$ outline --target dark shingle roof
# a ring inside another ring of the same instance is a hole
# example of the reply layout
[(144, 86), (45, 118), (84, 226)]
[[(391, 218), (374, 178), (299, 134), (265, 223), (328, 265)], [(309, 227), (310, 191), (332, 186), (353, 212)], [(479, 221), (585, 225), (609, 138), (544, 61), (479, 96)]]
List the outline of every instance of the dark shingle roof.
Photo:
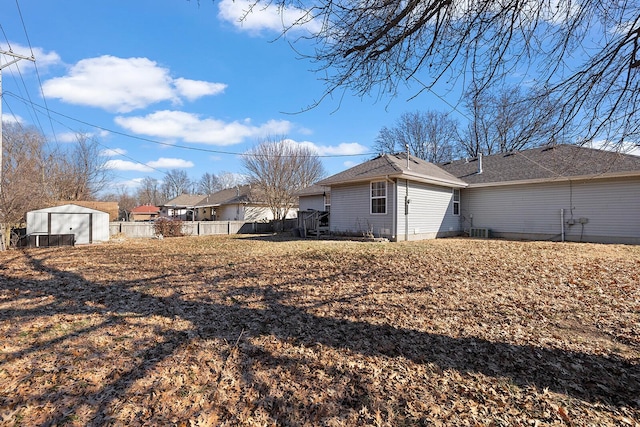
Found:
[(478, 173), (478, 158), (468, 160), (464, 159), (438, 165), (448, 172), (472, 185), (488, 185), (503, 184), (521, 181), (529, 181), (560, 180), (579, 177), (586, 177), (630, 175), (640, 175), (640, 157), (614, 152), (569, 145), (556, 145), (482, 157), (482, 173)]
[(330, 187), (328, 186), (314, 184), (310, 186), (305, 188), (304, 188), (294, 194), (297, 196), (306, 196), (321, 195), (325, 193), (327, 194), (330, 193)]
[(434, 164), (425, 161), (417, 158), (410, 157), (408, 166), (406, 154), (403, 153), (399, 154), (384, 154), (342, 172), (320, 181), (316, 184), (323, 185), (332, 185), (353, 182), (365, 181), (387, 177), (392, 178), (404, 178), (444, 185), (462, 186), (466, 186), (465, 182)]

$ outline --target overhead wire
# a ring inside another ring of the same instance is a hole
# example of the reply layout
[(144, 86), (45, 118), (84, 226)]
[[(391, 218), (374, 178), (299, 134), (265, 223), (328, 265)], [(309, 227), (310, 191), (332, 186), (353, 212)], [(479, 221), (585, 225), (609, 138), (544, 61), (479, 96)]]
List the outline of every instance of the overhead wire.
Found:
[[(48, 112), (82, 124), (94, 128), (129, 138), (151, 143), (159, 145), (195, 151), (227, 155), (260, 157), (267, 156), (248, 152), (239, 152), (202, 148), (164, 142), (145, 137), (130, 134), (94, 124), (88, 122), (47, 108)], [(349, 154), (316, 155), (320, 158), (338, 158), (362, 156), (374, 155), (378, 153), (370, 152), (369, 153)], [(27, 100), (14, 93), (8, 91), (4, 93), (26, 103), (31, 103), (34, 108), (46, 109), (46, 108), (31, 101)]]
[[(18, 0), (16, 0), (16, 6), (24, 32), (30, 51), (32, 58), (35, 58), (32, 45), (31, 43)], [(34, 66), (37, 78), (41, 96), (46, 107), (49, 112), (48, 108), (47, 99), (44, 93), (42, 82), (37, 64), (37, 61), (34, 60)], [(47, 114), (51, 128), (53, 136), (55, 142), (57, 142), (57, 138), (56, 134), (50, 114)]]

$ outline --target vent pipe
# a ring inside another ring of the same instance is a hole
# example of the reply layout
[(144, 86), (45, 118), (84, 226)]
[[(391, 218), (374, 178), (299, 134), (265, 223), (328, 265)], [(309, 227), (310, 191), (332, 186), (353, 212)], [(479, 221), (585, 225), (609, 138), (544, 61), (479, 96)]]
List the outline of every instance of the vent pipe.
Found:
[(410, 155), (409, 144), (406, 144), (407, 160), (407, 168), (409, 171), (410, 167)]
[(483, 165), (482, 160), (483, 162), (483, 157), (482, 153), (479, 153), (478, 156), (478, 169), (477, 173), (480, 174), (484, 173), (483, 172)]

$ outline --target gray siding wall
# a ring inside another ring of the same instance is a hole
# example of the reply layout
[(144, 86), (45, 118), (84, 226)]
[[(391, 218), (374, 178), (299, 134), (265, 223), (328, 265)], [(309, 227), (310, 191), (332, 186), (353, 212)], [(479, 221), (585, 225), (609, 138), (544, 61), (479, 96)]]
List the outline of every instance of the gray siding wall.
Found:
[(387, 182), (387, 213), (371, 215), (370, 210), (370, 182), (331, 187), (331, 202), (330, 231), (337, 233), (363, 233), (372, 230), (375, 237), (382, 237), (395, 238), (393, 230), (395, 191), (395, 185), (391, 182)]
[(325, 208), (324, 203), (324, 198), (321, 194), (319, 195), (307, 196), (303, 196), (299, 197), (299, 210), (302, 211), (311, 210), (324, 211)]
[[(565, 239), (569, 241), (583, 241), (617, 243), (640, 243), (640, 178), (628, 178), (626, 179), (596, 179), (570, 182), (566, 181), (550, 183), (464, 189), (461, 195), (463, 225), (466, 230), (473, 224), (474, 227), (490, 228), (493, 236), (513, 238), (560, 240), (562, 231), (561, 209), (564, 209), (565, 231)], [(573, 225), (566, 224), (571, 219), (576, 223)], [(584, 218), (586, 223), (580, 224), (580, 218)]]
[[(456, 235), (461, 233), (460, 216), (454, 216), (452, 207), (453, 197), (451, 188), (403, 180), (399, 180), (397, 194), (398, 214), (398, 240), (417, 240)], [(405, 198), (407, 194), (410, 201), (407, 215), (405, 215)]]

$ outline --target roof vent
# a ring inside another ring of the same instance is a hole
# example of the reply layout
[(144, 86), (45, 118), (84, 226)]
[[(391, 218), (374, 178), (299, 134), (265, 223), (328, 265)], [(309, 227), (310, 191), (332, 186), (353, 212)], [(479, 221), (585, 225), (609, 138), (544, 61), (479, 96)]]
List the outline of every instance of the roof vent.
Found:
[(552, 146), (545, 147), (545, 148), (540, 151), (543, 152), (550, 151), (555, 149), (555, 146), (552, 145)]

